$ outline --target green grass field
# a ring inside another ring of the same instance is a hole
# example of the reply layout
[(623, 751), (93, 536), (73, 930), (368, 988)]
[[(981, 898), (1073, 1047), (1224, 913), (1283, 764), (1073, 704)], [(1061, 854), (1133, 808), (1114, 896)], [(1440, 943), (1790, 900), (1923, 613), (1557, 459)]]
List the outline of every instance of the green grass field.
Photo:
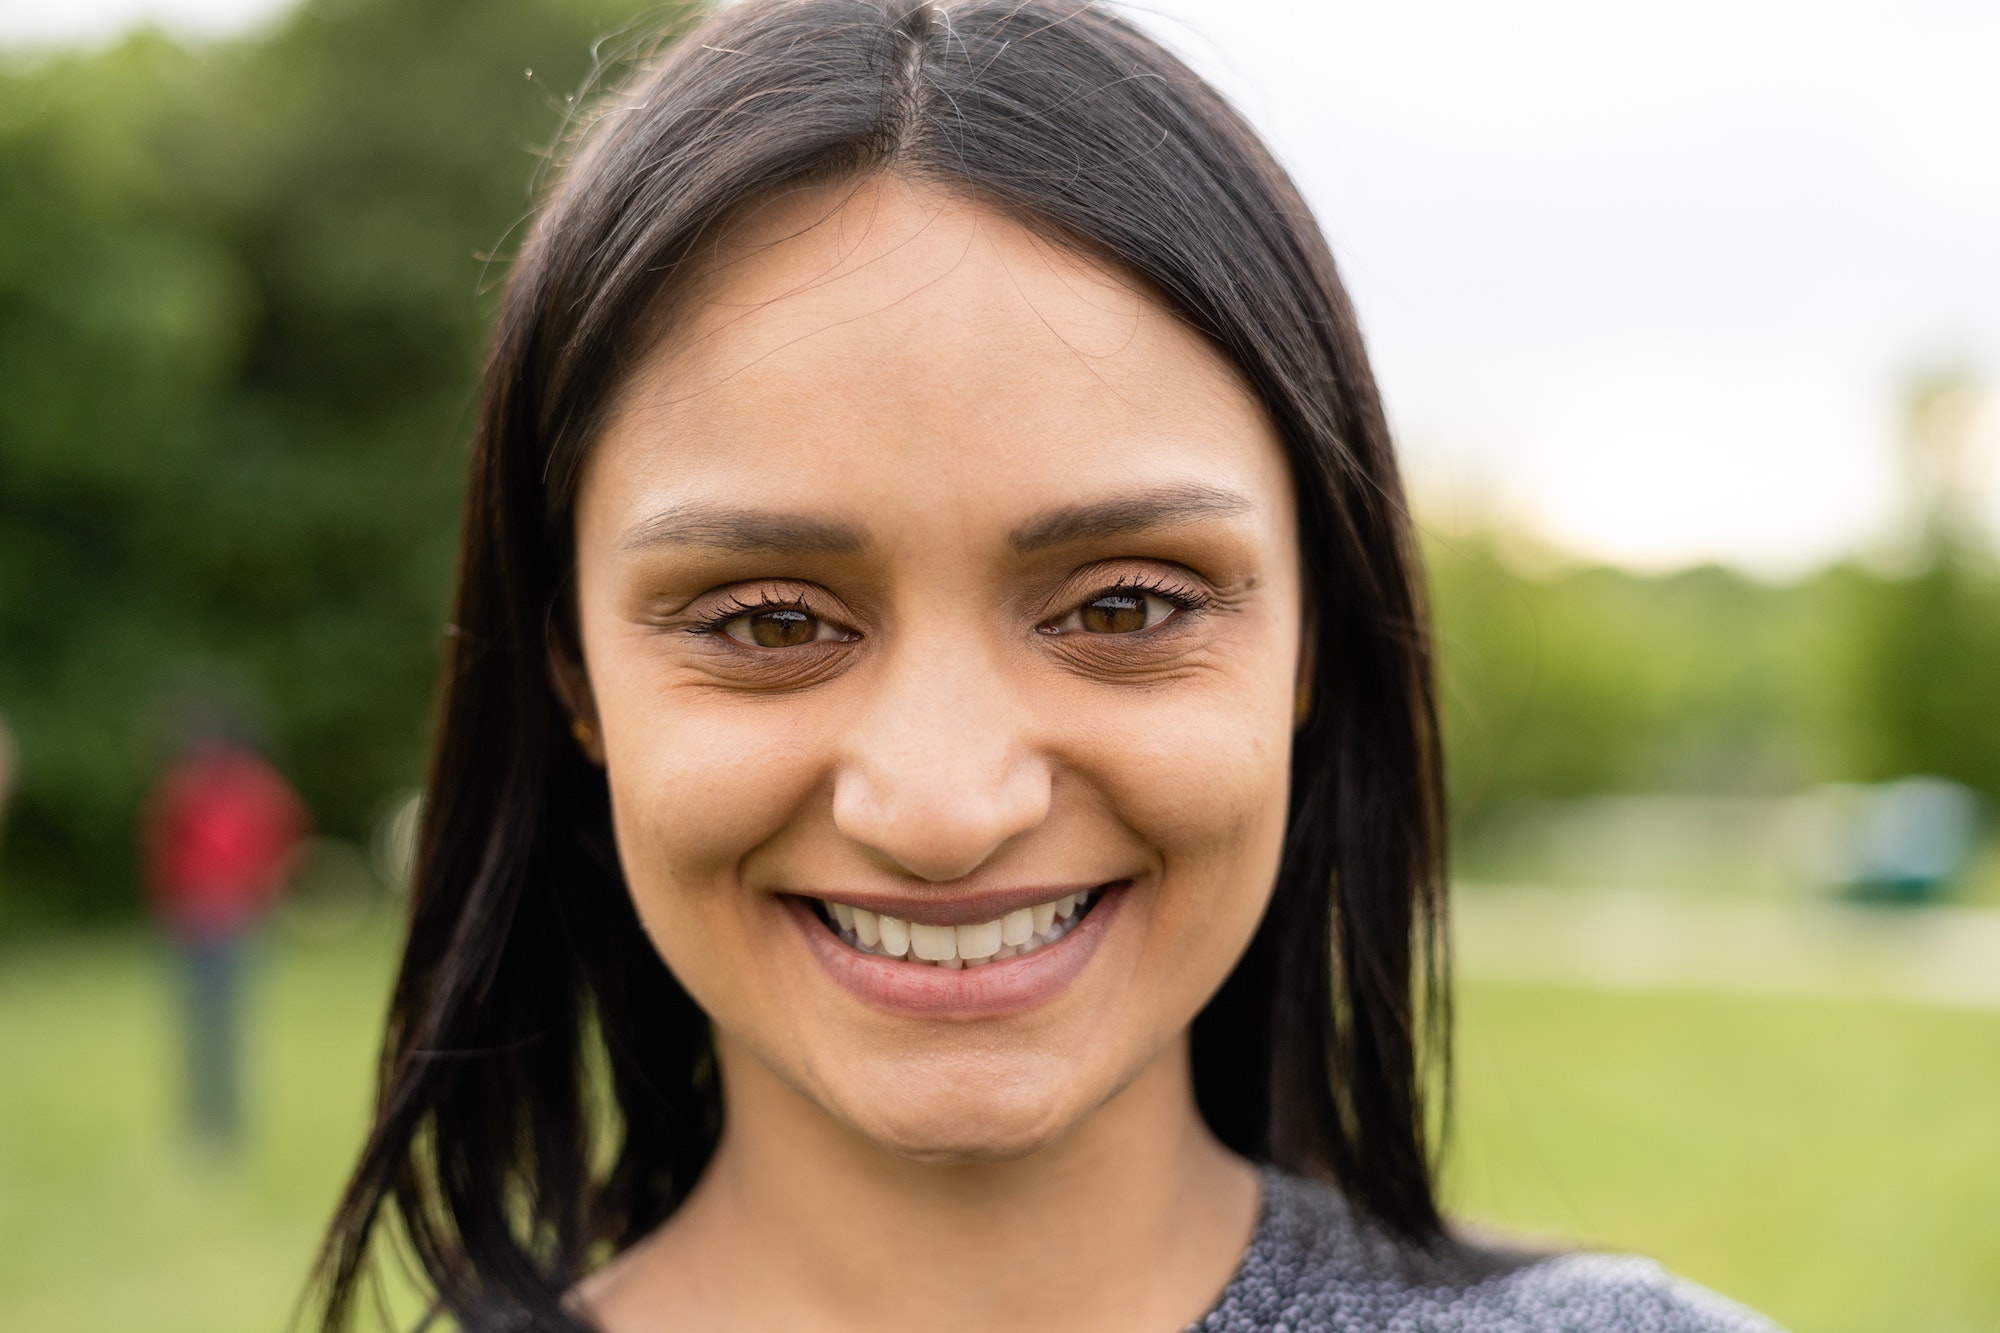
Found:
[(1459, 1135), (1446, 1173), (1449, 1197), (1468, 1214), (1522, 1231), (1641, 1252), (1767, 1313), (1798, 1333), (1992, 1333), (2000, 1328), (2000, 1013), (1881, 1004), (1472, 985), (1460, 997)]
[[(1447, 1175), (1452, 1200), (1480, 1220), (1533, 1234), (1642, 1251), (1771, 1314), (1798, 1333), (1987, 1333), (2000, 1328), (2000, 1012), (1479, 985), (1462, 992), (1458, 1139)], [(0, 1328), (55, 1333), (271, 1333), (283, 1326), (364, 1119), (374, 1038), (388, 975), (389, 936), (380, 928), (336, 943), (278, 942), (267, 951), (256, 988), (251, 1147), (236, 1164), (201, 1160), (177, 1142), (173, 973), (159, 952), (138, 936), (18, 946), (0, 954)]]

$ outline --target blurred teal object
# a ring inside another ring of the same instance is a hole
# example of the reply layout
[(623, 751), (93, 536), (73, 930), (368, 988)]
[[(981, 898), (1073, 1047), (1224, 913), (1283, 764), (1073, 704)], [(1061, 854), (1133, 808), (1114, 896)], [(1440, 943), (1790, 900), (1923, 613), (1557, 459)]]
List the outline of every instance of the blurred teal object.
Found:
[(1915, 776), (1877, 785), (1843, 784), (1823, 789), (1814, 795), (1833, 804), (1839, 813), (1826, 863), (1827, 881), (1840, 895), (1856, 901), (1915, 905), (1939, 900), (1967, 869), (1978, 841), (1981, 801), (1977, 794), (1962, 784), (1931, 776)]

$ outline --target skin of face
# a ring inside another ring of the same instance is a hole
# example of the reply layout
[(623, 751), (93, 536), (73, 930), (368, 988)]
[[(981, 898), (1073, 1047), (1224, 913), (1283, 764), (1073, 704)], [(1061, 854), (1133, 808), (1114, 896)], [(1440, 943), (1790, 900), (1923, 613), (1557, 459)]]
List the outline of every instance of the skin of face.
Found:
[[(1281, 852), (1301, 645), (1301, 582), (1293, 491), (1281, 444), (1264, 410), (1226, 358), (1117, 267), (1051, 242), (990, 206), (940, 187), (884, 177), (790, 193), (737, 219), (715, 244), (710, 268), (622, 393), (582, 472), (574, 518), (580, 663), (560, 675), (609, 779), (617, 846), (639, 917), (663, 959), (713, 1021), (726, 1098), (725, 1154), (769, 1111), (906, 1166), (1016, 1162), (1051, 1149), (1134, 1088), (1192, 1115), (1185, 1030), (1242, 954), (1268, 899)], [(887, 1012), (837, 986), (808, 948), (780, 895), (891, 894), (919, 905), (1002, 888), (1129, 883), (1091, 960), (1059, 993), (1022, 1011), (974, 1017)]]

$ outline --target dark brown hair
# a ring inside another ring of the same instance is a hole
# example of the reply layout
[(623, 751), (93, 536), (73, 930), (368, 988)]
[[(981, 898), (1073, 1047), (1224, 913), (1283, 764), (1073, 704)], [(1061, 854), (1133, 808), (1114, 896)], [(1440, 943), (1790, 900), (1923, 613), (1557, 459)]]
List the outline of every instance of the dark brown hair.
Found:
[(404, 956), (391, 1007), (375, 1123), (331, 1229), (319, 1273), (324, 1328), (345, 1326), (380, 1222), (393, 1219), (437, 1293), (439, 1311), (469, 1328), (585, 1329), (562, 1297), (594, 1264), (653, 1229), (682, 1202), (712, 1153), (722, 1116), (707, 1021), (639, 929), (613, 847), (605, 776), (571, 744), (547, 654), (571, 563), (570, 493), (595, 429), (667, 300), (695, 273), (698, 242), (739, 209), (796, 184), (894, 172), (977, 195), (1050, 238), (1122, 264), (1231, 359), (1275, 421), (1290, 457), (1310, 599), (1311, 707), (1295, 737), (1288, 833), (1273, 899), (1245, 955), (1193, 1024), (1193, 1071), (1200, 1110), (1222, 1142), (1247, 1158), (1334, 1180), (1363, 1212), (1412, 1245), (1441, 1238), (1423, 1094), (1445, 1049), (1441, 776), (1426, 627), (1411, 533), (1376, 387), (1328, 248), (1294, 186), (1240, 116), (1179, 61), (1114, 13), (1070, 0), (755, 0), (717, 15), (640, 67), (583, 128), (512, 272), (486, 367), (471, 467), (454, 627)]

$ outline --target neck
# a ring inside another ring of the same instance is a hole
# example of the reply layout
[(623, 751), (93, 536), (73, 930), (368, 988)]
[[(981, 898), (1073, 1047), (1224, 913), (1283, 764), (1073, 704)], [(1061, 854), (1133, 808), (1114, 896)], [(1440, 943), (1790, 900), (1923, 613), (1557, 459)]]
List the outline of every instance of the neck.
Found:
[(586, 1298), (611, 1333), (665, 1326), (732, 1327), (898, 1330), (904, 1329), (1179, 1330), (1205, 1312), (1226, 1284), (1255, 1227), (1255, 1172), (1213, 1139), (1195, 1106), (1185, 1038), (1176, 1042), (1125, 1088), (1059, 1139), (1017, 1160), (937, 1163), (899, 1158), (855, 1133), (773, 1076), (755, 1057), (717, 1037), (729, 1107), (724, 1138), (696, 1191), (663, 1230), (615, 1266)]

